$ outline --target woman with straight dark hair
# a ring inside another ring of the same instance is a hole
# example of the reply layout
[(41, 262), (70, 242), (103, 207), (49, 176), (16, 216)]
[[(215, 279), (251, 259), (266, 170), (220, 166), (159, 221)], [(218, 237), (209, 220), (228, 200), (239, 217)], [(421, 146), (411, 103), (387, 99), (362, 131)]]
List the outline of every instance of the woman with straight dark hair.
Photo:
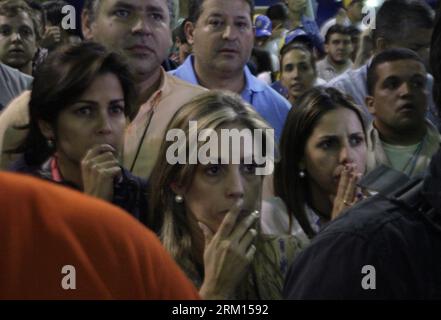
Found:
[[(326, 82), (323, 80), (317, 77), (316, 62), (312, 51), (306, 43), (300, 42), (300, 40), (296, 40), (283, 46), (280, 52), (280, 80), (273, 83), (272, 87), (287, 99), (292, 105), (296, 105), (297, 98), (307, 91), (315, 86), (322, 85)], [(304, 39), (304, 36), (299, 36), (298, 38)]]
[(306, 234), (310, 239), (327, 223), (338, 216), (341, 212), (353, 205), (361, 196), (356, 185), (366, 168), (366, 153), (365, 128), (361, 112), (357, 106), (346, 96), (334, 88), (317, 87), (312, 89), (299, 98), (296, 105), (291, 109), (286, 121), (280, 143), (280, 162), (276, 163), (274, 175), (274, 183), (275, 195), (281, 198), (286, 206), (288, 214), (278, 222), (273, 222), (275, 215), (263, 216), (267, 225), (268, 233), (281, 233), (289, 231), (294, 234)]
[(141, 214), (147, 210), (146, 189), (146, 181), (133, 176), (120, 165), (119, 157), (123, 146), (125, 129), (127, 121), (136, 99), (135, 87), (128, 67), (120, 55), (109, 52), (101, 45), (92, 42), (62, 47), (50, 54), (45, 62), (39, 66), (35, 75), (29, 106), (29, 124), (24, 128), (29, 130), (26, 137), (14, 152), (24, 154), (12, 167), (11, 170), (31, 174), (75, 188), (87, 194), (110, 201), (132, 213), (136, 218), (141, 219)]

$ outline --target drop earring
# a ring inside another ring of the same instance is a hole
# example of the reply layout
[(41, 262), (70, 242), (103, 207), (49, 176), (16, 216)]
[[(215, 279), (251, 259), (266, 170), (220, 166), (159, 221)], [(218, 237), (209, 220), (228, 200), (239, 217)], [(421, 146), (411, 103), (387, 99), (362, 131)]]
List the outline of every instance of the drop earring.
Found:
[(180, 195), (176, 195), (175, 198), (175, 202), (178, 203), (182, 203), (184, 201), (183, 196)]
[(299, 171), (299, 177), (303, 179), (306, 175), (305, 171), (302, 169)]

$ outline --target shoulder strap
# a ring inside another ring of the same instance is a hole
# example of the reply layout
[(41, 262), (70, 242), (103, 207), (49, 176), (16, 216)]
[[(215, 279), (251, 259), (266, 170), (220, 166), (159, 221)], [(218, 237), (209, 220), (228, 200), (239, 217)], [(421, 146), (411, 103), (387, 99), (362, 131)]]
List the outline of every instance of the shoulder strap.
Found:
[(402, 187), (397, 190), (392, 192), (387, 196), (390, 200), (401, 203), (405, 205), (411, 209), (417, 209), (427, 203), (421, 193), (423, 184), (423, 179), (419, 178), (416, 178), (411, 180)]
[(387, 195), (392, 193), (402, 186), (407, 184), (411, 180), (408, 176), (401, 172), (393, 169), (385, 165), (381, 164), (372, 170), (363, 177), (358, 184), (360, 187), (369, 193), (378, 193), (383, 195)]
[(408, 211), (419, 215), (425, 219), (437, 232), (441, 232), (441, 214), (434, 208), (429, 203), (424, 196), (422, 192), (424, 181), (423, 177), (419, 176), (411, 179), (401, 187), (399, 187), (388, 193), (378, 192), (383, 196), (401, 208), (405, 207)]
[(422, 178), (415, 178), (407, 184), (398, 190), (394, 193), (388, 196), (390, 200), (396, 203), (400, 206), (404, 206), (410, 211), (424, 218), (437, 232), (441, 232), (441, 216), (429, 203), (425, 198), (422, 193), (423, 182), (424, 182)]

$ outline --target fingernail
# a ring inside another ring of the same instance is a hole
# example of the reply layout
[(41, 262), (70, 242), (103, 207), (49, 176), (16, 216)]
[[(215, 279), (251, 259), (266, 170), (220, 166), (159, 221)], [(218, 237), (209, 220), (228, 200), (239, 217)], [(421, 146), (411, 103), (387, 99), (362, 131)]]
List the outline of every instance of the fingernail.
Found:
[(200, 222), (198, 222), (198, 224), (203, 233), (205, 234), (206, 232), (205, 226)]
[(255, 218), (259, 218), (260, 216), (260, 212), (257, 210), (256, 210), (252, 212), (252, 214)]
[(252, 235), (255, 236), (257, 235), (257, 230), (255, 229), (251, 229), (249, 230)]
[(242, 199), (240, 199), (236, 201), (234, 205), (238, 208), (242, 207), (244, 202)]

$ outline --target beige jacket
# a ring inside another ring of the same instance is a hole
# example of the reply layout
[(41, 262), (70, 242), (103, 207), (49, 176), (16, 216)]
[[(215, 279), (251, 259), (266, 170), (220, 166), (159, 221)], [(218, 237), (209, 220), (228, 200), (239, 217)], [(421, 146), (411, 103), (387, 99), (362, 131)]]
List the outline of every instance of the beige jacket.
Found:
[[(161, 83), (159, 89), (140, 108), (137, 115), (131, 122), (127, 128), (125, 138), (123, 163), (126, 168), (131, 171), (134, 175), (146, 178), (149, 177), (157, 158), (161, 144), (165, 139), (165, 131), (168, 124), (174, 115), (180, 108), (184, 104), (188, 102), (194, 97), (208, 90), (201, 87), (193, 85), (177, 78), (163, 71)], [(136, 155), (139, 148), (139, 153), (137, 159)], [(144, 131), (145, 135), (143, 139)]]
[[(413, 171), (411, 177), (417, 176), (425, 171), (431, 160), (432, 155), (437, 152), (441, 140), (441, 136), (433, 124), (427, 121), (427, 131), (425, 140), (420, 153), (418, 157)], [(383, 145), (379, 137), (379, 134), (372, 122), (368, 128), (367, 137), (367, 172), (371, 171), (381, 164), (391, 167), (391, 165), (383, 148)]]
[[(129, 125), (126, 130), (123, 161), (125, 167), (138, 176), (148, 178), (156, 161), (160, 147), (165, 137), (165, 130), (170, 120), (179, 108), (194, 97), (206, 91), (204, 88), (190, 84), (171, 75), (162, 70), (161, 83), (159, 88), (140, 108), (137, 115)], [(7, 169), (17, 156), (6, 155), (3, 151), (16, 147), (24, 138), (26, 134), (26, 130), (18, 130), (13, 127), (27, 124), (29, 119), (28, 112), (28, 105), (30, 97), (30, 90), (13, 100), (0, 117), (0, 169)], [(135, 159), (139, 147), (139, 156)]]

